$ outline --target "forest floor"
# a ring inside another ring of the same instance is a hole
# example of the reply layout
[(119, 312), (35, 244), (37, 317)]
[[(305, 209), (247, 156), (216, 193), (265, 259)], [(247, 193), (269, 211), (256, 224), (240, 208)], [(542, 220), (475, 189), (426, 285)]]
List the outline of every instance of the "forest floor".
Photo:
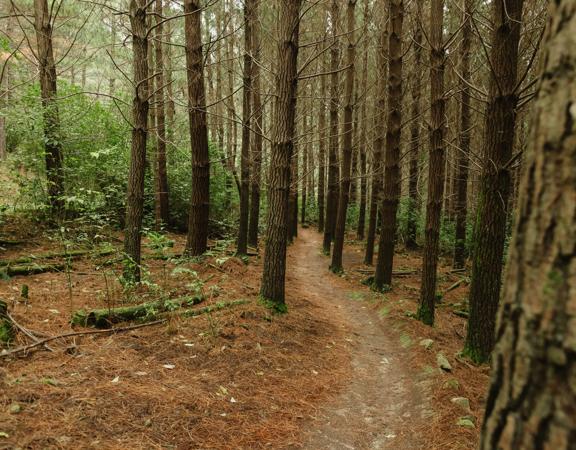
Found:
[[(0, 448), (199, 449), (306, 448), (311, 449), (470, 449), (476, 446), (488, 376), (488, 367), (476, 367), (456, 356), (462, 345), (465, 320), (453, 314), (451, 304), (459, 305), (467, 294), (465, 279), (441, 265), (440, 288), (445, 290), (462, 278), (460, 285), (447, 293), (439, 307), (437, 325), (430, 329), (411, 318), (418, 296), (420, 258), (417, 253), (398, 253), (395, 266), (407, 274), (396, 278), (391, 293), (376, 294), (360, 283), (370, 269), (362, 264), (362, 246), (354, 242), (347, 243), (344, 262), (346, 273), (339, 277), (328, 272), (329, 259), (321, 254), (320, 235), (310, 229), (301, 229), (299, 239), (289, 248), (287, 283), (288, 315), (273, 315), (257, 301), (262, 259), (252, 256), (248, 265), (231, 255), (226, 246), (212, 241), (213, 249), (202, 261), (153, 259), (154, 250), (146, 247), (147, 283), (134, 291), (123, 290), (118, 281), (121, 266), (114, 255), (75, 259), (69, 271), (15, 277), (0, 282), (0, 298), (8, 301), (12, 316), (27, 328), (52, 336), (71, 331), (70, 314), (80, 308), (100, 308), (182, 296), (201, 289), (207, 300), (199, 306), (243, 298), (247, 303), (186, 319), (173, 312), (166, 323), (116, 334), (79, 336), (51, 343), (52, 352), (42, 349), (0, 359)], [(5, 236), (26, 238), (26, 244), (6, 248), (1, 254), (2, 260), (63, 250), (55, 235), (30, 231), (31, 227), (14, 224), (1, 232)], [(442, 351), (453, 365), (450, 373), (437, 368), (437, 351)], [(461, 416), (470, 416), (477, 424), (474, 429), (455, 425)], [(170, 253), (181, 253), (185, 236), (169, 235), (176, 242)], [(455, 397), (466, 397), (470, 401), (471, 413), (451, 401)], [(424, 337), (434, 340), (429, 349), (419, 344)], [(24, 283), (28, 286), (29, 299), (19, 296)], [(15, 346), (30, 343), (19, 335)], [(118, 244), (111, 235), (103, 239)]]

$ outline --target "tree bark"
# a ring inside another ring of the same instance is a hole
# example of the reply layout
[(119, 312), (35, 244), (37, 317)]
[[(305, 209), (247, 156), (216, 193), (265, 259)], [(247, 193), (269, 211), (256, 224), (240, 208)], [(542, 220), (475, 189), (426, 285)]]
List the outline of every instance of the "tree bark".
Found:
[(297, 84), (297, 65), (301, 0), (280, 0), (280, 19), (278, 23), (280, 28), (280, 37), (278, 41), (277, 58), (278, 63), (276, 91), (278, 95), (274, 112), (270, 170), (268, 182), (269, 183), (267, 223), (267, 228), (263, 273), (260, 293), (263, 299), (271, 302), (277, 311), (285, 311), (285, 283), (288, 213), (288, 198), (290, 190), (290, 169), (294, 143)]
[(400, 193), (400, 158), (402, 107), (402, 73), (403, 57), (402, 42), (404, 7), (403, 0), (390, 0), (390, 31), (388, 45), (388, 99), (384, 185), (383, 195), (381, 207), (382, 223), (382, 228), (380, 236), (377, 263), (375, 272), (374, 285), (377, 290), (382, 290), (385, 285), (390, 286), (392, 281), (392, 272), (397, 223), (396, 217)]
[(162, 225), (169, 225), (169, 198), (166, 155), (166, 131), (164, 86), (165, 82), (164, 71), (164, 59), (163, 52), (164, 38), (162, 21), (163, 13), (162, 0), (155, 0), (156, 26), (155, 32), (156, 40), (155, 45), (156, 73), (156, 91), (155, 95), (156, 111), (157, 149), (155, 166), (156, 170), (155, 188), (156, 192), (155, 213), (156, 225), (159, 229)]
[[(411, 249), (415, 249), (418, 247), (417, 242), (417, 224), (419, 213), (418, 178), (419, 174), (420, 143), (421, 109), (422, 71), (416, 69), (413, 74), (412, 97), (411, 137), (409, 167), (409, 192), (407, 222), (406, 248)], [(416, 5), (416, 14), (417, 18), (414, 29), (414, 66), (417, 68), (422, 67), (422, 42), (423, 38), (422, 33), (421, 23), (423, 19), (423, 0), (417, 0)]]
[(129, 15), (131, 25), (133, 52), (134, 93), (132, 111), (132, 140), (126, 204), (127, 209), (124, 242), (124, 251), (127, 257), (124, 269), (124, 276), (128, 281), (139, 282), (141, 277), (141, 232), (143, 215), (144, 193), (144, 184), (148, 127), (149, 97), (148, 62), (148, 49), (146, 0), (131, 0)]
[(464, 353), (475, 362), (483, 362), (488, 360), (494, 345), (496, 316), (500, 294), (504, 248), (506, 236), (507, 207), (510, 188), (510, 169), (508, 163), (511, 159), (515, 132), (516, 108), (518, 101), (517, 82), (518, 49), (520, 37), (523, 0), (496, 0), (493, 4), (493, 21), (492, 44), (490, 59), (491, 75), (488, 103), (486, 107), (485, 144), (484, 164), (481, 178), (474, 237), (473, 264), (469, 300), (469, 321)]
[(251, 107), (252, 93), (252, 28), (253, 24), (252, 13), (254, 0), (246, 0), (244, 3), (244, 45), (243, 78), (242, 139), (240, 161), (241, 170), (240, 177), (240, 212), (239, 229), (237, 243), (237, 254), (242, 255), (247, 254), (248, 231), (250, 187), (250, 157), (251, 117), (252, 111)]
[(210, 170), (208, 140), (206, 117), (206, 107), (203, 65), (203, 51), (201, 27), (201, 4), (196, 0), (184, 0), (184, 6), (185, 20), (186, 62), (188, 89), (188, 108), (192, 161), (192, 173), (190, 207), (187, 240), (185, 253), (190, 256), (195, 256), (203, 254), (207, 248), (209, 208), (210, 204)]
[(444, 0), (432, 0), (431, 4), (430, 35), (430, 83), (431, 124), (428, 171), (428, 195), (426, 211), (425, 240), (419, 305), (417, 315), (418, 319), (431, 326), (434, 322), (436, 295), (437, 261), (438, 263), (440, 226), (444, 191), (445, 153), (444, 143), (445, 125), (444, 71), (445, 63), (445, 49), (443, 39), (444, 13)]
[(57, 76), (53, 51), (52, 26), (47, 0), (34, 0), (35, 28), (37, 44), (37, 54), (42, 102), (43, 119), (44, 146), (47, 184), (48, 200), (51, 211), (54, 217), (61, 217), (64, 211), (64, 175), (62, 141), (60, 120), (57, 99)]
[[(494, 354), (491, 386), (489, 390), (480, 446), (481, 450), (532, 450), (543, 449), (566, 450), (575, 448), (576, 424), (574, 375), (576, 371), (576, 279), (574, 275), (576, 266), (576, 223), (575, 218), (576, 178), (576, 84), (576, 49), (573, 42), (576, 31), (576, 11), (572, 0), (560, 0), (549, 3), (549, 21), (544, 40), (543, 56), (544, 66), (532, 124), (532, 138), (526, 161), (506, 275), (506, 280), (498, 319), (497, 344)], [(512, 5), (506, 2), (510, 22), (518, 19), (520, 4)], [(514, 28), (520, 28), (517, 24), (509, 23)]]
[(343, 129), (344, 133), (343, 140), (341, 174), (336, 225), (334, 239), (334, 243), (330, 268), (333, 272), (337, 273), (342, 271), (342, 258), (346, 227), (346, 221), (350, 192), (351, 161), (353, 154), (352, 132), (354, 107), (355, 50), (355, 10), (356, 0), (348, 0), (347, 9), (347, 39), (348, 39), (346, 76), (344, 117)]
[(254, 110), (254, 132), (251, 166), (250, 207), (250, 211), (248, 237), (248, 244), (254, 247), (258, 245), (258, 237), (260, 206), (260, 191), (263, 142), (262, 136), (264, 132), (263, 125), (263, 108), (261, 98), (260, 58), (261, 50), (260, 28), (258, 8), (258, 2), (252, 3), (252, 56), (255, 61), (252, 65), (252, 79), (253, 89), (252, 94)]
[[(318, 214), (318, 231), (323, 233), (325, 225), (324, 217), (325, 215), (325, 199), (326, 160), (326, 140), (327, 136), (326, 129), (326, 107), (325, 100), (328, 96), (326, 80), (326, 76), (321, 76), (320, 84), (320, 88), (322, 100), (319, 104), (319, 134), (318, 157), (318, 190), (317, 194)], [(324, 49), (326, 46), (326, 39), (324, 42)]]
[(338, 71), (340, 55), (339, 38), (339, 9), (338, 0), (332, 0), (330, 19), (331, 17), (332, 47), (330, 52), (331, 58), (330, 104), (329, 119), (329, 133), (328, 178), (328, 191), (326, 200), (326, 216), (323, 240), (323, 250), (325, 254), (330, 254), (331, 246), (335, 231), (338, 196), (338, 190), (339, 170), (338, 161), (339, 139), (339, 125), (338, 121), (339, 105), (339, 75)]
[(457, 164), (458, 175), (456, 180), (457, 186), (456, 191), (455, 212), (456, 217), (454, 257), (453, 267), (457, 269), (465, 266), (466, 252), (465, 248), (466, 238), (467, 206), (467, 193), (470, 145), (471, 135), (471, 110), (470, 106), (471, 98), (469, 85), (471, 81), (470, 70), (470, 51), (472, 35), (471, 13), (472, 9), (472, 0), (464, 0), (463, 24), (462, 28), (461, 59), (460, 75), (462, 79), (460, 83), (461, 97), (459, 149)]
[[(358, 219), (357, 230), (357, 239), (363, 240), (365, 233), (366, 211), (367, 187), (366, 169), (367, 161), (366, 151), (367, 143), (367, 107), (368, 103), (367, 99), (368, 53), (368, 46), (366, 42), (363, 57), (361, 87), (360, 91), (363, 98), (361, 112), (361, 130), (360, 139), (358, 147), (358, 156), (359, 160), (358, 167), (358, 174), (360, 178), (360, 195)], [(364, 8), (363, 17), (364, 23), (363, 32), (364, 36), (368, 36), (368, 25), (370, 20), (369, 13), (369, 0), (364, 0)]]

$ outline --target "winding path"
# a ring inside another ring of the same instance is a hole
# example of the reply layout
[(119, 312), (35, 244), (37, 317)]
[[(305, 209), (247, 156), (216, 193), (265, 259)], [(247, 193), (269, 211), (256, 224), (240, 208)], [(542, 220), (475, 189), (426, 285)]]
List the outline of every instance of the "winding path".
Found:
[(329, 259), (321, 254), (321, 235), (309, 229), (302, 229), (297, 240), (290, 250), (288, 265), (289, 283), (308, 293), (311, 300), (326, 312), (325, 319), (344, 328), (352, 344), (352, 376), (338, 396), (328, 404), (321, 407), (317, 415), (305, 431), (304, 448), (317, 450), (324, 449), (378, 449), (411, 450), (420, 448), (414, 428), (423, 424), (427, 413), (424, 400), (422, 379), (403, 363), (403, 355), (408, 351), (401, 346), (398, 338), (386, 326), (383, 319), (363, 302), (351, 300), (356, 296), (370, 293), (366, 288), (354, 285), (328, 271)]

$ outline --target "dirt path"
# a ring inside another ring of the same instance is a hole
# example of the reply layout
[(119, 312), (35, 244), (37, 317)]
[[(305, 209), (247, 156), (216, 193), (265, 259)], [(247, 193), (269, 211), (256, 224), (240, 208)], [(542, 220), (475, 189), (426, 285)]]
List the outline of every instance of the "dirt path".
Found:
[(329, 259), (321, 254), (321, 236), (314, 231), (303, 229), (290, 251), (288, 272), (290, 285), (307, 294), (325, 315), (325, 319), (344, 329), (352, 346), (352, 377), (338, 397), (329, 404), (321, 407), (305, 435), (304, 449), (417, 449), (421, 447), (413, 430), (422, 426), (426, 414), (426, 405), (423, 399), (424, 380), (403, 364), (403, 355), (408, 351), (402, 347), (399, 340), (378, 315), (366, 302), (358, 301), (359, 296), (370, 295), (368, 289), (354, 285), (328, 271)]

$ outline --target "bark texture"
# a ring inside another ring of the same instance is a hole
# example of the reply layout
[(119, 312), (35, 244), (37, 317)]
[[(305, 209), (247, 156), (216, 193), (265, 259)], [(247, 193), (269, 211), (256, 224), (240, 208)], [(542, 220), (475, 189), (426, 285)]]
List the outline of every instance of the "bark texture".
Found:
[(64, 176), (62, 142), (59, 111), (57, 101), (57, 80), (56, 67), (54, 58), (52, 33), (53, 29), (47, 0), (34, 0), (34, 22), (37, 45), (37, 54), (42, 104), (45, 160), (46, 170), (48, 200), (53, 216), (58, 217), (62, 215), (64, 208)]
[(493, 27), (490, 66), (492, 70), (488, 102), (485, 115), (486, 119), (484, 140), (485, 148), (483, 169), (481, 178), (474, 237), (473, 261), (469, 302), (469, 321), (464, 353), (477, 363), (487, 361), (494, 346), (496, 316), (500, 294), (503, 263), (503, 255), (506, 236), (507, 209), (510, 189), (510, 168), (508, 163), (511, 159), (514, 141), (518, 92), (517, 81), (518, 51), (521, 27), (523, 0), (496, 0), (493, 4)]
[(387, 59), (387, 51), (388, 41), (386, 3), (387, 0), (379, 0), (379, 9), (382, 13), (381, 22), (381, 31), (377, 48), (377, 92), (375, 96), (374, 111), (374, 134), (372, 160), (372, 169), (370, 203), (370, 208), (364, 262), (368, 265), (372, 265), (373, 261), (376, 232), (378, 217), (378, 204), (382, 187), (383, 180), (382, 171), (382, 153), (384, 133), (384, 123), (383, 118), (385, 113), (386, 101)]
[(576, 57), (576, 7), (572, 0), (549, 2), (550, 19), (544, 40), (543, 71), (532, 124), (532, 138), (526, 161), (507, 270), (505, 286), (498, 318), (497, 336), (498, 342), (494, 354), (491, 386), (489, 392), (480, 446), (481, 450), (536, 450), (543, 449), (566, 450), (575, 448), (576, 424), (576, 222)]
[(285, 311), (285, 289), (286, 255), (288, 232), (288, 198), (290, 191), (290, 169), (294, 144), (297, 82), (297, 70), (299, 27), (301, 0), (280, 0), (280, 38), (278, 42), (277, 57), (278, 64), (276, 89), (277, 97), (274, 113), (270, 169), (268, 181), (269, 187), (268, 197), (269, 205), (267, 216), (267, 230), (262, 280), (260, 293), (263, 299), (271, 302), (278, 311)]
[(348, 0), (347, 11), (347, 38), (348, 42), (347, 55), (346, 83), (345, 90), (345, 101), (343, 131), (343, 141), (340, 185), (338, 201), (337, 217), (335, 231), (331, 265), (330, 267), (333, 272), (341, 272), (343, 268), (342, 265), (342, 258), (346, 227), (347, 212), (350, 194), (350, 190), (351, 162), (353, 154), (353, 132), (352, 128), (353, 124), (354, 103), (355, 53), (355, 10), (356, 0)]
[[(413, 74), (411, 115), (410, 141), (409, 170), (409, 190), (406, 244), (407, 249), (413, 249), (417, 248), (417, 225), (419, 206), (418, 186), (419, 168), (420, 149), (421, 145), (420, 132), (421, 121), (420, 117), (421, 111), (422, 71), (418, 70), (414, 70)], [(414, 27), (414, 64), (416, 68), (422, 67), (422, 47), (423, 35), (420, 20), (416, 20)], [(417, 0), (416, 5), (416, 14), (418, 18), (423, 18), (423, 13), (422, 8), (423, 4), (423, 0)]]
[(444, 0), (431, 0), (430, 37), (430, 76), (431, 86), (430, 93), (431, 115), (431, 123), (428, 172), (428, 194), (426, 211), (425, 240), (422, 271), (422, 279), (417, 317), (425, 324), (432, 325), (434, 321), (436, 294), (437, 264), (438, 260), (440, 228), (444, 191), (445, 157), (444, 139), (445, 131), (445, 108), (444, 85), (445, 53), (443, 38), (444, 10)]
[(400, 192), (400, 158), (402, 107), (402, 76), (403, 56), (402, 41), (404, 10), (403, 0), (390, 0), (390, 32), (388, 38), (388, 98), (385, 165), (384, 172), (384, 187), (381, 206), (382, 226), (379, 243), (377, 263), (375, 273), (374, 284), (376, 289), (381, 290), (387, 285), (391, 285), (394, 252), (396, 237), (397, 222), (396, 218)]
[(247, 252), (249, 211), (250, 187), (250, 150), (252, 102), (252, 29), (253, 24), (251, 15), (253, 7), (254, 0), (246, 0), (244, 3), (244, 37), (243, 86), (242, 129), (242, 137), (240, 161), (240, 214), (239, 229), (237, 243), (237, 253), (244, 256)]
[(185, 0), (184, 4), (185, 22), (186, 61), (188, 94), (188, 108), (192, 161), (192, 171), (190, 207), (186, 248), (186, 254), (192, 256), (200, 255), (206, 251), (207, 247), (209, 209), (210, 197), (209, 189), (210, 173), (207, 124), (206, 119), (206, 106), (203, 67), (203, 52), (201, 26), (201, 6), (197, 0)]
[(165, 82), (164, 69), (164, 54), (163, 50), (164, 42), (164, 36), (162, 19), (163, 15), (163, 9), (162, 0), (156, 0), (155, 4), (156, 22), (155, 34), (156, 38), (155, 45), (156, 83), (155, 102), (156, 106), (155, 110), (157, 138), (156, 159), (155, 163), (156, 167), (156, 173), (155, 186), (156, 194), (155, 211), (156, 225), (158, 228), (169, 223), (169, 200), (166, 149), (166, 123), (164, 86)]
[(471, 80), (470, 71), (470, 52), (472, 36), (472, 25), (470, 15), (472, 11), (472, 0), (464, 0), (463, 24), (462, 28), (461, 59), (460, 75), (462, 79), (460, 83), (461, 95), (459, 150), (457, 161), (456, 196), (454, 208), (456, 216), (454, 257), (453, 266), (458, 269), (464, 267), (466, 259), (466, 251), (465, 247), (466, 239), (467, 207), (467, 193), (470, 145), (471, 135), (471, 94), (469, 85)]
[(126, 221), (124, 240), (124, 250), (127, 260), (125, 264), (124, 273), (125, 278), (134, 282), (140, 282), (141, 244), (141, 233), (143, 214), (144, 192), (144, 182), (146, 158), (146, 148), (148, 129), (149, 95), (148, 74), (148, 50), (146, 0), (131, 0), (129, 17), (131, 25), (133, 52), (134, 92), (132, 111), (132, 121), (133, 125), (132, 134), (130, 165), (128, 177)]
[(338, 121), (339, 107), (339, 75), (338, 71), (340, 55), (339, 38), (339, 5), (337, 0), (332, 0), (330, 17), (332, 30), (332, 38), (330, 56), (331, 56), (330, 95), (329, 126), (329, 144), (328, 167), (328, 189), (326, 205), (326, 216), (323, 240), (323, 252), (329, 255), (335, 230), (337, 210), (339, 173), (338, 159), (339, 141), (339, 125)]

